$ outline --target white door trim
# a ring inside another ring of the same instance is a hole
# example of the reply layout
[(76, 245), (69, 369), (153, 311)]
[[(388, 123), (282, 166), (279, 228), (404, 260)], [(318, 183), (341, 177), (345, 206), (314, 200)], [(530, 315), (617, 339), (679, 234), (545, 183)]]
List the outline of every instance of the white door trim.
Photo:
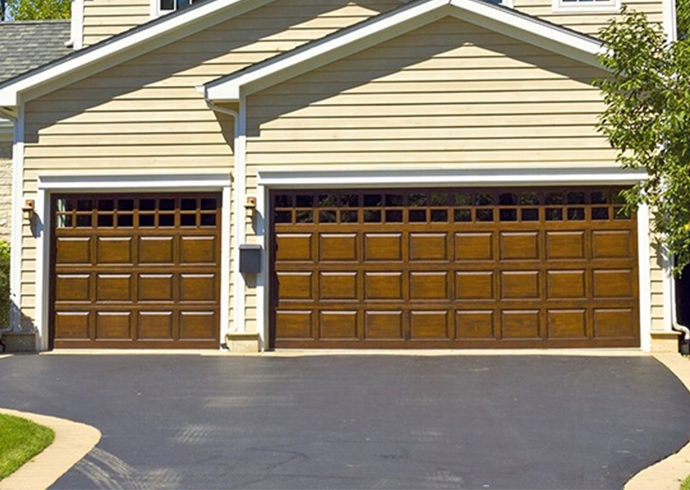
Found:
[[(518, 167), (508, 168), (435, 169), (403, 168), (362, 171), (317, 171), (301, 170), (291, 171), (258, 170), (257, 189), (257, 210), (262, 225), (257, 227), (257, 238), (263, 245), (263, 267), (257, 282), (257, 328), (263, 346), (270, 345), (269, 319), (270, 315), (270, 273), (269, 252), (270, 242), (268, 234), (271, 226), (269, 191), (279, 189), (350, 188), (448, 186), (485, 186), (498, 187), (502, 186), (599, 185), (630, 185), (647, 178), (646, 172), (622, 170), (615, 166), (597, 167), (582, 166), (538, 168)], [(649, 246), (649, 210), (641, 207), (638, 217), (638, 266), (641, 350), (650, 351), (651, 312), (650, 301), (651, 296)]]
[(231, 180), (227, 172), (201, 174), (175, 174), (157, 175), (153, 174), (135, 175), (104, 174), (82, 175), (76, 176), (72, 174), (43, 174), (38, 176), (38, 192), (36, 206), (35, 235), (37, 242), (36, 290), (39, 295), (36, 305), (36, 320), (39, 336), (39, 350), (48, 350), (50, 301), (49, 286), (50, 282), (51, 216), (51, 195), (55, 193), (72, 192), (85, 193), (124, 192), (193, 192), (222, 191), (221, 258), (220, 338), (222, 342), (228, 329), (229, 323), (230, 248), (230, 221), (229, 216)]

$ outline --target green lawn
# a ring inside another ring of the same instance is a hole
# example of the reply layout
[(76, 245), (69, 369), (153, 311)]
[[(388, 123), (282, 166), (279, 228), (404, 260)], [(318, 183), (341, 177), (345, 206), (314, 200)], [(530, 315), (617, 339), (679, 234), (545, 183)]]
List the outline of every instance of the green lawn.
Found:
[(55, 437), (54, 430), (22, 418), (0, 414), (0, 480), (8, 476), (52, 443)]

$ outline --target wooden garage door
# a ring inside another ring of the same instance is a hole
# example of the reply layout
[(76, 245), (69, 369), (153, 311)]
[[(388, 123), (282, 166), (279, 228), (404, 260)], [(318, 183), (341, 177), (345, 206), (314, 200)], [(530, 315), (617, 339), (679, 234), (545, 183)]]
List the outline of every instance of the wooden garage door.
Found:
[(275, 347), (397, 348), (528, 347), (630, 347), (639, 345), (636, 218), (623, 214), (616, 188), (533, 189), (469, 189), (273, 192), (272, 197), (272, 336)]
[(219, 348), (220, 194), (190, 194), (164, 195), (142, 194), (138, 195), (105, 195), (55, 196), (52, 201), (53, 211), (53, 230), (52, 333), (51, 338), (55, 347), (104, 348)]

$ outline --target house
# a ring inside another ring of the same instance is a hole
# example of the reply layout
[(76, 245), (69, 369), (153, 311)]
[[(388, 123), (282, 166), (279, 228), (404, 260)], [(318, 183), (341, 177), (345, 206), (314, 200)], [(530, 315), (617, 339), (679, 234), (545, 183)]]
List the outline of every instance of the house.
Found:
[[(71, 37), (77, 52), (0, 84), (0, 111), (15, 120), (12, 299), (16, 305), (14, 331), (35, 332), (39, 348), (247, 348), (606, 348), (677, 349), (671, 318), (672, 285), (664, 258), (651, 246), (648, 208), (630, 217), (622, 213), (617, 190), (645, 178), (645, 173), (620, 170), (606, 141), (594, 128), (604, 103), (592, 80), (605, 74), (598, 62), (597, 30), (619, 14), (619, 0), (507, 0), (502, 4), (478, 0), (208, 0), (177, 9), (175, 0), (74, 0)], [(628, 0), (629, 7), (644, 11), (672, 37), (675, 31), (674, 4), (669, 0)]]

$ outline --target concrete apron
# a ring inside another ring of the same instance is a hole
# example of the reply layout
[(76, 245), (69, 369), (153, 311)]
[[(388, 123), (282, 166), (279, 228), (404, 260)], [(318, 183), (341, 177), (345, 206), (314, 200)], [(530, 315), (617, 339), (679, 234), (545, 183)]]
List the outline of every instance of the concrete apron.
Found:
[(7, 409), (0, 409), (0, 413), (24, 418), (36, 423), (53, 429), (55, 433), (55, 439), (53, 443), (15, 472), (0, 482), (0, 490), (43, 490), (49, 487), (90, 451), (101, 440), (101, 432), (91, 426), (59, 418)]

